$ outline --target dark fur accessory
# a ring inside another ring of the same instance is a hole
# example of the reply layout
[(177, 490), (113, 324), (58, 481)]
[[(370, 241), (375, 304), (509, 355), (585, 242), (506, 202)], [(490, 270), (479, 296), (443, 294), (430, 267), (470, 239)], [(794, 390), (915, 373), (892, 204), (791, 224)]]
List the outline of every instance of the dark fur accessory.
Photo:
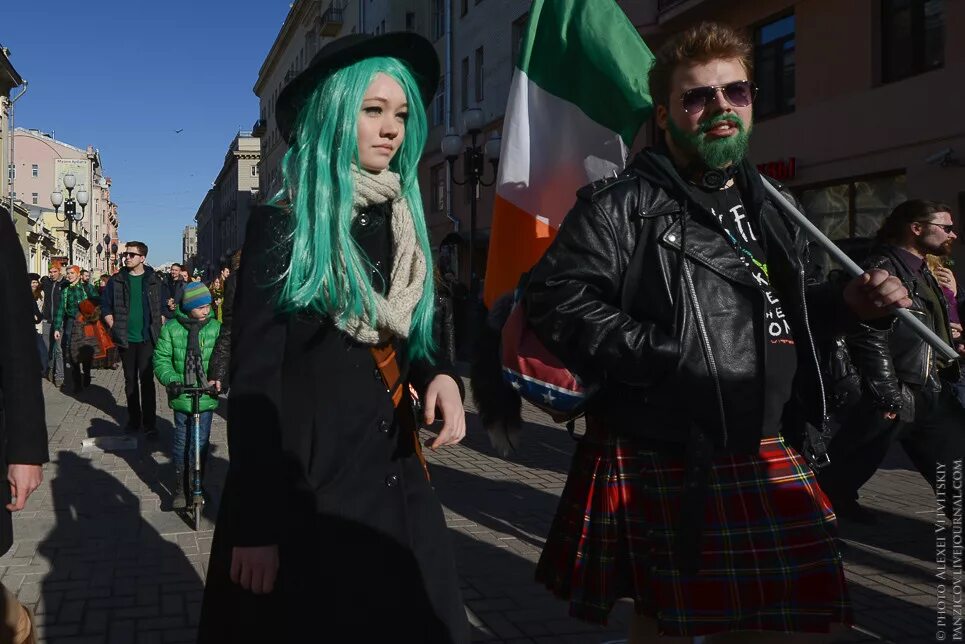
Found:
[(501, 457), (505, 457), (517, 448), (522, 424), (521, 413), (522, 400), (520, 396), (505, 380), (502, 374), (501, 353), (501, 341), (502, 329), (513, 307), (513, 293), (508, 293), (495, 301), (477, 335), (470, 367), (470, 386), (480, 418), (494, 448)]

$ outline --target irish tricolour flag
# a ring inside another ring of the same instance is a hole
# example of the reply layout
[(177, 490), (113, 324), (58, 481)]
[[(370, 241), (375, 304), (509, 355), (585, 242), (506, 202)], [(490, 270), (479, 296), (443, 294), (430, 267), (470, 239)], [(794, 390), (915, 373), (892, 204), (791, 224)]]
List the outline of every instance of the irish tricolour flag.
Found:
[(513, 290), (521, 274), (531, 268), (551, 242), (561, 222), (575, 200), (575, 192), (581, 186), (623, 169), (633, 138), (652, 111), (646, 78), (653, 56), (615, 0), (534, 0), (512, 83), (504, 121), (498, 180), (484, 291), (487, 306), (504, 293)]

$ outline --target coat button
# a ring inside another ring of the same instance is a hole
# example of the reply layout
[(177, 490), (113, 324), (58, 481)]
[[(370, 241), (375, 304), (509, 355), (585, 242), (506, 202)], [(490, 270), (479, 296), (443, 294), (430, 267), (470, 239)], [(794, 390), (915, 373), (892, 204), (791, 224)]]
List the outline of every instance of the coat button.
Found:
[(384, 419), (379, 422), (379, 431), (383, 433), (388, 433), (390, 429), (390, 423)]
[(399, 476), (396, 474), (389, 474), (385, 479), (385, 485), (390, 488), (396, 487), (399, 482)]

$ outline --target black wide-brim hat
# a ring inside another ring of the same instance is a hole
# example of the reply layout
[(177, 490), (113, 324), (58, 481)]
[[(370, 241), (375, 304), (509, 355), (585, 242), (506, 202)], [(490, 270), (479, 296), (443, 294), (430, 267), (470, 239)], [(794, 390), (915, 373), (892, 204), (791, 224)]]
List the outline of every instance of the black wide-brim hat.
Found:
[(407, 64), (418, 84), (425, 107), (433, 100), (440, 78), (440, 63), (433, 45), (422, 36), (409, 32), (397, 32), (380, 35), (356, 34), (344, 36), (325, 45), (313, 58), (307, 67), (282, 90), (277, 100), (275, 114), (276, 124), (284, 140), (290, 143), (294, 134), (294, 126), (299, 113), (311, 94), (325, 78), (338, 70), (365, 59), (375, 57), (390, 57), (398, 59)]

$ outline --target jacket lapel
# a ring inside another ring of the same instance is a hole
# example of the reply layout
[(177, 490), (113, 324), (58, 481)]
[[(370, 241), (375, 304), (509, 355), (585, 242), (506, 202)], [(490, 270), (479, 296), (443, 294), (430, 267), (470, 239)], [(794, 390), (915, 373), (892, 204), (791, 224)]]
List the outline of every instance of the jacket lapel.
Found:
[[(686, 246), (683, 250), (686, 257), (706, 267), (732, 282), (759, 289), (750, 272), (741, 262), (736, 253), (725, 240), (722, 231), (708, 227), (705, 223), (692, 217), (688, 217), (686, 231)], [(660, 243), (677, 251), (681, 251), (682, 235), (682, 218), (678, 217), (660, 236)], [(682, 217), (687, 216), (686, 212)]]

